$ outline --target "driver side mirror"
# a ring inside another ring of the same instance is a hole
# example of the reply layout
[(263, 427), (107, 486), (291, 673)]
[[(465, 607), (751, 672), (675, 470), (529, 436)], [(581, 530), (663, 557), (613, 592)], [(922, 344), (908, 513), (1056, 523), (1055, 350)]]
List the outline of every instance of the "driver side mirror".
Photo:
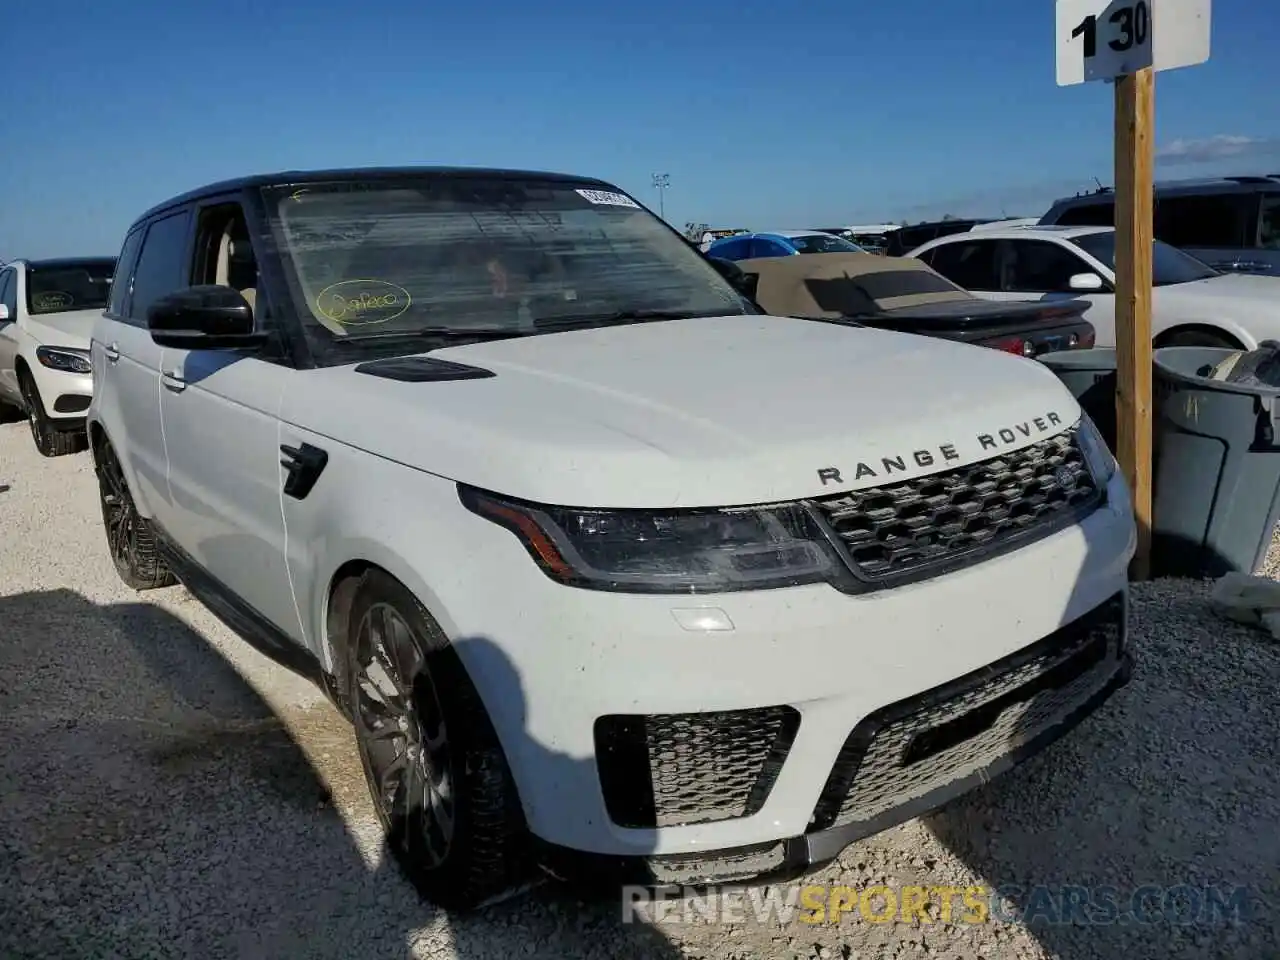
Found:
[(1069, 290), (1081, 292), (1094, 292), (1103, 290), (1105, 285), (1101, 277), (1091, 272), (1072, 275), (1068, 282)]
[(233, 288), (219, 285), (200, 285), (173, 292), (155, 301), (147, 311), (147, 324), (153, 341), (160, 346), (194, 350), (225, 350), (258, 346), (267, 340), (267, 334), (255, 331), (253, 311), (245, 297)]
[(8, 307), (4, 304), (0, 304), (0, 323), (5, 323), (10, 321), (13, 319), (10, 315)]

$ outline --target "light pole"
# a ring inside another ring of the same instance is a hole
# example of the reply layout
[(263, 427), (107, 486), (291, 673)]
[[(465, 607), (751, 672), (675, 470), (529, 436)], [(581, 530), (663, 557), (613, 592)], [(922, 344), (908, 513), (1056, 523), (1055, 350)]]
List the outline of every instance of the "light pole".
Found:
[(659, 195), (660, 217), (665, 220), (664, 195), (670, 183), (670, 175), (666, 173), (656, 173), (652, 175), (652, 184), (658, 191)]

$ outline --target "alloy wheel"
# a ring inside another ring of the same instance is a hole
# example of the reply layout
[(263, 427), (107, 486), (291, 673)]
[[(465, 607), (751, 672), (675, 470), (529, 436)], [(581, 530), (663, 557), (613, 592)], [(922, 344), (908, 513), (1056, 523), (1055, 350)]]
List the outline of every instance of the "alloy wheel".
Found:
[(135, 569), (138, 561), (138, 539), (139, 517), (121, 470), (118, 460), (109, 446), (105, 445), (100, 451), (98, 469), (103, 516), (110, 552), (118, 565), (123, 564), (129, 569)]
[(22, 387), (22, 394), (26, 408), (27, 418), (34, 442), (40, 451), (44, 452), (48, 443), (43, 425), (40, 419), (37, 405), (38, 401), (34, 389), (29, 382), (23, 382)]
[(420, 647), (404, 618), (388, 603), (374, 603), (360, 621), (355, 638), (354, 715), (361, 752), (380, 819), (399, 848), (430, 868), (443, 864), (453, 841), (456, 810), (450, 748), (440, 702)]

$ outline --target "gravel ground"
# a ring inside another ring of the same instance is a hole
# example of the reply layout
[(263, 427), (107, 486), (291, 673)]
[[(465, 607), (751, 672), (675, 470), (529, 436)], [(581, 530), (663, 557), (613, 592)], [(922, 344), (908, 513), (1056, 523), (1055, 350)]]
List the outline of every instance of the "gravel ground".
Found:
[(401, 958), (411, 957), (890, 958), (1274, 958), (1280, 955), (1280, 793), (1273, 766), (1280, 739), (1280, 644), (1210, 614), (1204, 584), (1162, 581), (1135, 589), (1136, 679), (1098, 714), (1052, 750), (943, 811), (857, 845), (811, 881), (862, 888), (875, 884), (1018, 885), (1007, 897), (1013, 909), (1040, 906), (1032, 885), (1111, 885), (1123, 897), (1140, 885), (1246, 885), (1262, 897), (1252, 919), (1240, 924), (1116, 923), (1090, 926), (1018, 921), (1008, 913), (986, 924), (871, 923), (852, 914), (837, 925), (790, 921), (711, 923), (672, 912), (666, 922), (622, 924), (617, 900), (586, 902), (549, 883), (469, 917), (454, 919), (421, 903), (383, 857), (349, 730), (315, 690), (246, 647), (179, 587), (140, 596), (121, 586), (105, 552), (89, 456), (45, 460), (36, 455), (23, 424), (0, 425), (0, 879), (0, 957)]

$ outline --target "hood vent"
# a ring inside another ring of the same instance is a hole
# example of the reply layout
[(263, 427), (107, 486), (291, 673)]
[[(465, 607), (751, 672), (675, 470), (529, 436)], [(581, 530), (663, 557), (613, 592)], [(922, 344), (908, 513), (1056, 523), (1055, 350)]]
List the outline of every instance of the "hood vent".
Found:
[(355, 367), (356, 372), (402, 382), (434, 382), (479, 379), (495, 377), (495, 373), (489, 370), (430, 357), (398, 357), (364, 362)]

